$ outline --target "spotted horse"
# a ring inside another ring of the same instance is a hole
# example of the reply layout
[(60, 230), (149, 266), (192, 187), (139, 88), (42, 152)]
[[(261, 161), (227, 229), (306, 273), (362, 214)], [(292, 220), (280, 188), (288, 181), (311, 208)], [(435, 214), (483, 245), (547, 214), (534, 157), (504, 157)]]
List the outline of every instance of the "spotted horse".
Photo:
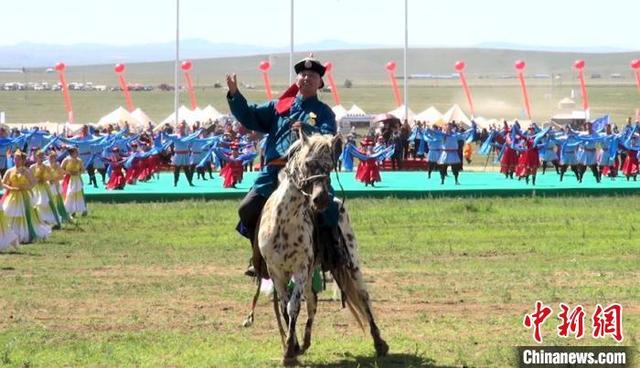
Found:
[[(317, 293), (313, 290), (311, 281), (313, 270), (320, 266), (320, 257), (313, 251), (314, 216), (327, 208), (329, 204), (330, 173), (335, 166), (333, 148), (337, 138), (329, 135), (314, 135), (307, 137), (303, 134), (289, 149), (287, 163), (279, 175), (279, 185), (266, 202), (261, 215), (257, 237), (258, 248), (269, 276), (275, 287), (274, 308), (284, 350), (283, 365), (297, 364), (297, 356), (304, 353), (310, 346), (312, 328), (317, 306)], [(340, 235), (339, 244), (347, 260), (329, 270), (342, 292), (344, 301), (363, 330), (368, 324), (377, 355), (382, 356), (387, 354), (389, 347), (381, 337), (372, 312), (370, 297), (365, 286), (359, 262), (357, 242), (350, 223), (349, 215), (339, 199), (335, 198), (339, 208), (338, 228)], [(306, 301), (308, 318), (306, 322), (302, 347), (300, 347), (295, 331), (303, 294)], [(244, 326), (252, 324), (258, 292), (255, 293), (251, 314)], [(288, 285), (292, 279), (295, 287), (290, 291)], [(282, 318), (287, 328), (286, 333), (282, 325)]]

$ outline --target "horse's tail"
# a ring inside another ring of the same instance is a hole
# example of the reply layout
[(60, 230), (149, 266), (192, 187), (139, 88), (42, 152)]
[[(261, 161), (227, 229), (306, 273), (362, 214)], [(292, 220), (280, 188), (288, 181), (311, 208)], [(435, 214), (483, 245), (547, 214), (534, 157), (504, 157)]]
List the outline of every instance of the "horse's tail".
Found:
[(369, 299), (363, 280), (359, 271), (350, 270), (345, 265), (335, 268), (332, 272), (334, 279), (345, 297), (347, 306), (355, 318), (360, 328), (364, 330), (369, 321), (368, 312), (370, 309), (368, 305)]

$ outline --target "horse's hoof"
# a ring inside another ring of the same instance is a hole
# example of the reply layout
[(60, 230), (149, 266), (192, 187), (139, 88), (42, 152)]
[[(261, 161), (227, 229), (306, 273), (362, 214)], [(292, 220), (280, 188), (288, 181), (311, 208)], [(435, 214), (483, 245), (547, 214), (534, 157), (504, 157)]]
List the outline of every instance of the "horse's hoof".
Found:
[(310, 346), (310, 342), (307, 342), (305, 341), (300, 352), (298, 353), (301, 355), (305, 353), (309, 348)]
[(296, 366), (299, 364), (297, 359), (294, 355), (294, 357), (284, 357), (282, 362), (283, 366), (291, 367), (292, 366)]
[(243, 327), (250, 327), (252, 326), (254, 321), (253, 316), (249, 316), (243, 323)]
[(376, 354), (378, 357), (385, 356), (387, 355), (389, 348), (388, 344), (383, 340), (381, 340), (375, 344)]
[(303, 350), (300, 346), (298, 342), (296, 342), (294, 347), (294, 351), (295, 355), (297, 355), (302, 354)]

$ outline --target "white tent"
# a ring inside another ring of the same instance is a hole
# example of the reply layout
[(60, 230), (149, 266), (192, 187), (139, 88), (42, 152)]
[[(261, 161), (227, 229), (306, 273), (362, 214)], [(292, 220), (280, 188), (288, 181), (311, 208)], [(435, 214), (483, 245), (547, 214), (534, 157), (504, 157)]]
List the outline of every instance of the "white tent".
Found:
[(446, 123), (453, 121), (457, 123), (465, 125), (467, 127), (471, 127), (471, 121), (457, 104), (455, 104), (444, 114), (443, 119)]
[(559, 101), (558, 106), (559, 109), (565, 110), (569, 109), (568, 110), (574, 109), (576, 105), (575, 101), (569, 98), (563, 98), (563, 99)]
[(127, 110), (120, 106), (115, 110), (99, 119), (97, 126), (103, 128), (111, 124), (116, 124), (122, 127), (126, 121), (131, 128), (138, 128), (144, 125), (137, 119), (130, 114)]
[[(401, 122), (404, 122), (404, 120), (408, 120), (405, 118), (405, 107), (406, 106), (402, 105), (393, 110), (388, 112), (390, 114), (401, 120)], [(415, 120), (415, 113), (410, 109), (408, 109), (408, 119), (410, 123)]]
[(332, 110), (334, 112), (336, 121), (339, 121), (348, 114), (348, 111), (341, 105), (337, 105), (333, 107)]
[(130, 114), (145, 126), (147, 126), (150, 121), (153, 125), (155, 123), (142, 109), (138, 108), (137, 108)]
[[(193, 124), (197, 119), (194, 115), (193, 111), (189, 109), (185, 106), (181, 105), (178, 110), (178, 117), (180, 121), (185, 121), (189, 124)], [(173, 112), (158, 125), (163, 126), (166, 124), (176, 125), (176, 121), (175, 112)]]
[(443, 119), (443, 114), (438, 111), (435, 107), (431, 106), (418, 114), (414, 117), (415, 121), (422, 121), (431, 124), (437, 123)]
[(352, 115), (350, 116), (359, 115), (367, 115), (366, 112), (356, 105), (355, 104), (347, 111), (347, 115)]
[(208, 105), (203, 109), (201, 110), (201, 114), (200, 118), (202, 123), (208, 122), (210, 120), (214, 122), (218, 119), (225, 116), (212, 106)]

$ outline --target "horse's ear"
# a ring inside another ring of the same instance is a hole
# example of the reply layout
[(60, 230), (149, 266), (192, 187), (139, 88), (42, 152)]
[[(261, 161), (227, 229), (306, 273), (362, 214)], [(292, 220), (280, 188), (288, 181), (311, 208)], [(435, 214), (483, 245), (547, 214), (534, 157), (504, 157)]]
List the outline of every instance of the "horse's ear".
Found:
[(300, 138), (291, 144), (287, 151), (287, 157), (291, 157), (292, 156), (298, 151), (299, 151), (301, 147), (305, 144), (304, 141), (307, 138)]
[(299, 141), (300, 141), (302, 145), (307, 145), (308, 143), (308, 138), (303, 129), (299, 129), (298, 132), (299, 137)]

